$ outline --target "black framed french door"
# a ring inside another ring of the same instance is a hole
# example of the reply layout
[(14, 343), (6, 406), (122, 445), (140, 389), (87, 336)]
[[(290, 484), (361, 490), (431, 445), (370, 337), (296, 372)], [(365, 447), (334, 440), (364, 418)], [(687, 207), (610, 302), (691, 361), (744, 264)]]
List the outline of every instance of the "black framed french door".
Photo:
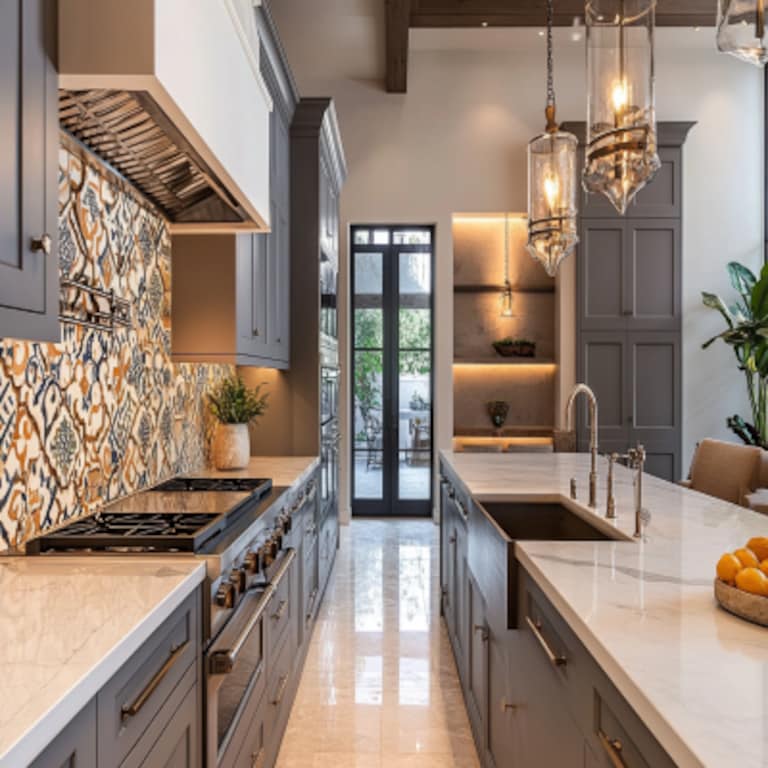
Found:
[(353, 389), (351, 421), (354, 431), (352, 458), (352, 514), (363, 516), (430, 516), (432, 511), (433, 423), (434, 228), (429, 226), (407, 226), (357, 225), (351, 229), (352, 385)]

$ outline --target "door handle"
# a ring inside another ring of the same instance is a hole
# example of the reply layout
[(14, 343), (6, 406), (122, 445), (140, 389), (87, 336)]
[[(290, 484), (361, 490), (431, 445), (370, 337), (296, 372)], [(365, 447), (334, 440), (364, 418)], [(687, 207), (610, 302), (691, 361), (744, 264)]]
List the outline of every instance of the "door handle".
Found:
[(489, 638), (488, 635), (488, 631), (486, 625), (474, 625), (474, 631), (480, 633), (482, 642), (487, 642)]
[(613, 768), (627, 768), (627, 764), (623, 758), (623, 743), (618, 739), (610, 739), (600, 730), (598, 734), (602, 747), (608, 756), (612, 764)]

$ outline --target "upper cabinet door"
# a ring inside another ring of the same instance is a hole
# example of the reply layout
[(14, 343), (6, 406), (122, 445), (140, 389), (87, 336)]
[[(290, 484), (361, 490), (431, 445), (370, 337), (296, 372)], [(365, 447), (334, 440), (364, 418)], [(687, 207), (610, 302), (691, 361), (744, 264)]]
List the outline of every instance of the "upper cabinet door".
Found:
[(625, 222), (617, 219), (583, 219), (581, 231), (581, 241), (578, 247), (578, 268), (582, 273), (579, 281), (581, 330), (619, 330), (626, 328), (627, 316), (631, 311), (630, 303), (631, 289), (630, 277), (627, 273), (627, 243)]
[(57, 199), (58, 140), (57, 73), (54, 59), (56, 35), (56, 6), (54, 0), (9, 0), (0, 5), (0, 336), (52, 342), (60, 341), (58, 313)]
[(631, 330), (674, 330), (679, 328), (681, 323), (681, 273), (682, 269), (681, 224), (678, 219), (652, 219), (632, 220), (626, 223), (627, 241), (625, 250), (626, 258), (625, 273), (630, 276), (631, 288), (627, 328)]
[(662, 164), (651, 182), (639, 191), (630, 208), (629, 215), (633, 218), (678, 218), (682, 215), (681, 194), (682, 187), (681, 170), (681, 164), (682, 152), (681, 148), (661, 147), (658, 152)]
[(679, 218), (682, 214), (681, 198), (682, 194), (681, 162), (682, 158), (681, 147), (661, 147), (658, 152), (662, 165), (652, 180), (639, 191), (628, 207), (626, 215), (622, 217), (604, 195), (587, 193), (582, 190), (581, 199), (581, 216), (589, 218), (612, 218), (618, 220), (641, 218)]

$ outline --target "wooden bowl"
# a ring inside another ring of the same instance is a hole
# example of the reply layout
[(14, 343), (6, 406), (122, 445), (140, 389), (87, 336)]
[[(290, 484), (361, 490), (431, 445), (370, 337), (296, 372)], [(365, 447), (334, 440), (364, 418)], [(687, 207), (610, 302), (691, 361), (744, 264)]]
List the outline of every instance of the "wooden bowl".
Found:
[(716, 577), (714, 584), (715, 597), (722, 608), (739, 617), (753, 623), (768, 627), (768, 597), (751, 594), (730, 585)]

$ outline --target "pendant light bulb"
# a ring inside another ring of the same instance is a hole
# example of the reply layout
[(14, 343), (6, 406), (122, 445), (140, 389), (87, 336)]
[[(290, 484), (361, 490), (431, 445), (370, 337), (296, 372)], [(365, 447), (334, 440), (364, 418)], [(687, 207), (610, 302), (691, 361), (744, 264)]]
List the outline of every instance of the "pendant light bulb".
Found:
[(758, 66), (763, 66), (768, 59), (768, 38), (766, 34), (766, 0), (718, 0), (717, 43), (718, 50)]
[(540, 262), (549, 276), (554, 277), (562, 260), (570, 254), (578, 242), (576, 217), (577, 161), (578, 141), (574, 135), (560, 130), (555, 117), (555, 97), (553, 79), (553, 47), (552, 42), (553, 0), (547, 0), (547, 97), (545, 113), (546, 121), (545, 131), (528, 144), (528, 238), (527, 249), (531, 256)]

